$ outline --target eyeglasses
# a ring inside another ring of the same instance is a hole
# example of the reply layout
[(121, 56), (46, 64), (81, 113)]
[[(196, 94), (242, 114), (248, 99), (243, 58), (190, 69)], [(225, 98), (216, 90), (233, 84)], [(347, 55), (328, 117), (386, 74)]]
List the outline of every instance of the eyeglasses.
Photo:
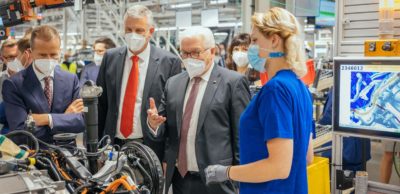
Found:
[(200, 55), (210, 49), (209, 47), (208, 49), (202, 50), (204, 51), (199, 51), (187, 52), (183, 51), (180, 53), (182, 58), (197, 58), (195, 59), (199, 58)]
[(5, 62), (10, 62), (15, 60), (16, 58), (16, 56), (10, 56), (6, 57), (2, 57), (7, 61)]

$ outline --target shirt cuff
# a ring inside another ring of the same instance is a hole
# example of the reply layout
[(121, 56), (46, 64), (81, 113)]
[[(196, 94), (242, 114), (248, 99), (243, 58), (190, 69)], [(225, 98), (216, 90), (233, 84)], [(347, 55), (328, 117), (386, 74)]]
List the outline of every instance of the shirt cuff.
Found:
[(146, 121), (147, 123), (147, 125), (150, 130), (151, 133), (156, 137), (158, 135), (158, 131), (159, 127), (158, 127), (154, 130), (150, 125), (148, 120)]
[(48, 114), (49, 124), (50, 129), (53, 129), (53, 122), (51, 114)]

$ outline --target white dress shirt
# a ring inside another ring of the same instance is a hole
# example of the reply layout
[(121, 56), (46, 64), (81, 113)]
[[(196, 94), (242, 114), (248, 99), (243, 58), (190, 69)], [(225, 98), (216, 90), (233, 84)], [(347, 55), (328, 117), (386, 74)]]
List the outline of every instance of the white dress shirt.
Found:
[[(211, 68), (206, 73), (201, 76), (201, 80), (199, 84), (199, 88), (198, 92), (194, 106), (188, 132), (186, 152), (187, 156), (188, 167), (188, 171), (198, 172), (199, 170), (197, 162), (196, 151), (195, 147), (199, 115), (203, 98), (213, 69), (215, 65), (213, 61)], [(195, 82), (193, 78), (190, 79), (188, 86), (186, 90), (184, 102), (183, 113), (184, 113), (186, 106), (188, 98), (189, 98), (190, 92)], [(156, 130), (150, 130), (155, 137), (157, 137), (159, 128), (154, 129)], [(149, 129), (152, 129), (149, 124), (147, 120), (147, 122)], [(182, 129), (177, 129), (180, 130)]]
[[(192, 114), (188, 133), (187, 142), (186, 152), (187, 152), (188, 171), (191, 171), (198, 172), (199, 170), (197, 162), (195, 145), (196, 139), (196, 134), (198, 129), (198, 125), (199, 115), (203, 98), (211, 75), (212, 69), (214, 68), (214, 64), (213, 62), (211, 68), (200, 78), (202, 79), (199, 84), (199, 88)], [(187, 101), (189, 97), (190, 93), (191, 90), (195, 82), (193, 78), (191, 78), (187, 88), (186, 91), (183, 110), (183, 114), (186, 107)]]
[[(41, 84), (41, 86), (44, 92), (45, 85), (45, 81), (44, 78), (48, 76), (42, 73), (37, 70), (34, 64), (31, 65), (33, 65), (33, 69), (36, 76)], [(50, 88), (52, 95), (50, 96), (54, 97), (54, 90), (53, 86), (54, 78), (54, 70), (53, 70), (50, 75), (51, 79), (50, 84)], [(53, 126), (52, 118), (51, 114), (48, 114), (49, 122), (49, 126), (52, 130)], [(46, 103), (47, 105), (47, 100)]]
[(150, 44), (148, 43), (147, 47), (143, 52), (138, 55), (139, 59), (139, 84), (136, 98), (134, 114), (133, 123), (133, 133), (126, 138), (122, 134), (120, 128), (122, 112), (122, 108), (124, 100), (127, 84), (132, 66), (132, 62), (131, 58), (133, 55), (128, 49), (125, 61), (125, 65), (124, 67), (122, 80), (120, 100), (119, 108), (119, 112), (118, 116), (117, 125), (116, 137), (120, 139), (134, 139), (143, 138), (143, 135), (141, 123), (141, 112), (143, 97), (143, 93), (145, 82), (149, 61), (150, 55)]

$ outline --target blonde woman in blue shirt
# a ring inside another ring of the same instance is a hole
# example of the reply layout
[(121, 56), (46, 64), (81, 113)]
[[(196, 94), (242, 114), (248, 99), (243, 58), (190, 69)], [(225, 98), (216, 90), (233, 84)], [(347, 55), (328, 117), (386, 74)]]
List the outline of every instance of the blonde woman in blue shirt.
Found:
[(256, 13), (252, 19), (253, 28), (251, 36), (252, 42), (248, 52), (249, 63), (258, 71), (267, 73), (270, 80), (252, 100), (241, 116), (240, 125), (240, 166), (226, 166), (216, 165), (210, 166), (205, 170), (207, 183), (217, 183), (231, 180), (240, 182), (240, 194), (262, 194), (266, 193), (281, 194), (308, 194), (306, 167), (313, 159), (312, 138), (312, 100), (307, 88), (299, 78), (306, 74), (307, 70), (305, 62), (304, 51), (302, 47), (303, 41), (300, 37), (301, 29), (296, 18), (287, 10), (280, 8), (273, 8), (265, 13)]

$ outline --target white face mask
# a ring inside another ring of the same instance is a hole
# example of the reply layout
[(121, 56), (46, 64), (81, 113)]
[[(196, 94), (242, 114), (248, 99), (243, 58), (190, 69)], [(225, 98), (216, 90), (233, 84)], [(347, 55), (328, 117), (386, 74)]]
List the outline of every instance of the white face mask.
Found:
[(203, 73), (206, 66), (204, 61), (196, 59), (190, 58), (186, 58), (188, 59), (184, 59), (183, 62), (185, 66), (186, 70), (188, 73), (190, 78), (192, 78), (201, 75)]
[(142, 35), (140, 35), (136, 33), (127, 33), (129, 34), (125, 34), (125, 40), (130, 50), (134, 52), (138, 51), (143, 48), (143, 47), (146, 43), (146, 38)]
[(54, 70), (57, 65), (59, 65), (59, 62), (57, 60), (51, 59), (38, 59), (34, 61), (34, 63), (35, 67), (42, 73), (47, 76), (50, 76), (51, 74)]
[(247, 52), (238, 51), (234, 51), (232, 57), (233, 60), (238, 67), (244, 67), (249, 64), (248, 63), (249, 61), (248, 62)]
[(21, 62), (21, 61), (16, 58), (15, 60), (7, 63), (7, 68), (14, 72), (18, 72), (24, 69), (24, 67)]
[(94, 63), (98, 66), (100, 66), (103, 58), (103, 55), (99, 55), (95, 53), (94, 56)]

